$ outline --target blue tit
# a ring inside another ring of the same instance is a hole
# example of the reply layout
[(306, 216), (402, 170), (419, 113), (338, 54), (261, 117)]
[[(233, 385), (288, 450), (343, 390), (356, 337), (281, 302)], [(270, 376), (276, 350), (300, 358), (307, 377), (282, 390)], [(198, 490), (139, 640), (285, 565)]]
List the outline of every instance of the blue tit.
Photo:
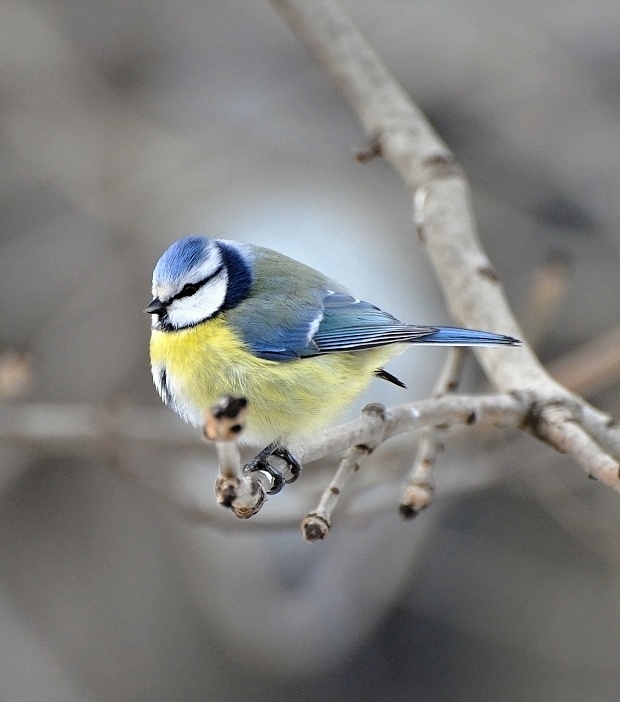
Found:
[(223, 395), (247, 397), (250, 408), (243, 440), (247, 443), (268, 445), (247, 468), (266, 470), (274, 477), (274, 492), (280, 488), (284, 479), (266, 461), (273, 454), (288, 461), (294, 480), (301, 468), (284, 446), (291, 438), (315, 432), (329, 423), (366, 389), (375, 375), (404, 387), (398, 379), (383, 369), (383, 365), (411, 344), (470, 345), (517, 345), (519, 341), (509, 336), (451, 327), (408, 325), (369, 303), (352, 296), (346, 288), (317, 271), (276, 251), (240, 242), (191, 236), (176, 241), (165, 251), (155, 266), (152, 283), (153, 298), (144, 311), (152, 315), (150, 352), (153, 380), (162, 400), (190, 424), (202, 427), (206, 411)]

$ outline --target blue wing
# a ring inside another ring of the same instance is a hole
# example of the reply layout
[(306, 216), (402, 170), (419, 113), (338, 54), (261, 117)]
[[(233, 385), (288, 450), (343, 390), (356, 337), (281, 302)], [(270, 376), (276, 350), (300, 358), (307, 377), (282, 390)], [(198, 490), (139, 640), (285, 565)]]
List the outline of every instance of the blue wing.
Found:
[(265, 360), (284, 361), (294, 360), (307, 356), (318, 355), (320, 352), (312, 340), (313, 334), (322, 318), (323, 314), (320, 308), (309, 307), (299, 310), (294, 319), (283, 320), (281, 315), (275, 321), (270, 311), (266, 309), (265, 314), (237, 327), (244, 341), (256, 356)]
[(437, 331), (437, 327), (415, 326), (404, 324), (394, 317), (371, 304), (344, 293), (331, 293), (324, 298), (324, 315), (313, 338), (313, 342), (321, 353), (362, 350), (390, 344), (414, 342)]
[(278, 299), (272, 298), (269, 304), (255, 303), (242, 320), (238, 319), (237, 327), (241, 332), (245, 342), (257, 357), (268, 360), (287, 361), (330, 353), (364, 350), (392, 344), (407, 343), (450, 345), (512, 345), (519, 342), (511, 337), (490, 333), (450, 327), (421, 326), (405, 324), (373, 305), (342, 292), (323, 291), (317, 298), (301, 301), (292, 297)]
[(505, 335), (462, 328), (410, 325), (404, 323), (373, 305), (343, 293), (330, 293), (324, 300), (324, 315), (312, 340), (320, 353), (362, 350), (391, 344), (408, 343), (459, 346), (478, 346), (521, 345), (517, 339)]
[(236, 316), (236, 326), (255, 355), (266, 360), (286, 361), (328, 353), (368, 349), (389, 344), (412, 342), (437, 331), (437, 327), (418, 327), (404, 324), (392, 316), (367, 302), (361, 301), (348, 294), (323, 290), (312, 299), (306, 298), (303, 302), (294, 296), (278, 298), (272, 296), (268, 305), (263, 301), (254, 300), (251, 308), (243, 310), (243, 317)]

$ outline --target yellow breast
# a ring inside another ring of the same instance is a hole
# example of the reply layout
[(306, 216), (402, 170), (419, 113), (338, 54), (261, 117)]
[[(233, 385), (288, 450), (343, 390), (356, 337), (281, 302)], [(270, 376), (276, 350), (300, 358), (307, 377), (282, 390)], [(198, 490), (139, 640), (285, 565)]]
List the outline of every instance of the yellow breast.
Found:
[(150, 349), (153, 377), (162, 395), (185, 420), (197, 426), (202, 426), (205, 411), (223, 394), (246, 397), (250, 404), (245, 440), (252, 443), (268, 443), (276, 439), (311, 433), (329, 423), (368, 386), (376, 369), (402, 349), (393, 346), (364, 351), (331, 354), (285, 362), (268, 361), (255, 357), (226, 324), (224, 315), (194, 327), (174, 332), (152, 331)]

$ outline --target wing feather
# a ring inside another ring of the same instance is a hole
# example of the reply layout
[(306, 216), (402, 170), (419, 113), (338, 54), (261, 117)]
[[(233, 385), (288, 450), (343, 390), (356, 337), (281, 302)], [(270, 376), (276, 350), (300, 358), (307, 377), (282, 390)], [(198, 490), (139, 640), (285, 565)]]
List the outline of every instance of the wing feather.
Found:
[(498, 345), (519, 343), (513, 338), (490, 333), (447, 327), (407, 325), (374, 305), (354, 297), (338, 284), (312, 269), (279, 253), (258, 247), (246, 247), (252, 254), (255, 275), (251, 295), (233, 309), (225, 312), (230, 323), (251, 351), (259, 358), (276, 361), (287, 361), (331, 353), (366, 350), (391, 344), (410, 343), (464, 345)]

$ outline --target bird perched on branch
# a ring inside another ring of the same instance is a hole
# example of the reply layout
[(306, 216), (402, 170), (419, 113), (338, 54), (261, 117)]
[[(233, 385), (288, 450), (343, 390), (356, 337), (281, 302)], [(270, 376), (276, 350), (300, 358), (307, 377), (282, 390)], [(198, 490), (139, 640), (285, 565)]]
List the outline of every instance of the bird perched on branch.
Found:
[(374, 376), (405, 386), (382, 366), (410, 344), (465, 346), (518, 345), (519, 341), (509, 336), (452, 327), (408, 325), (369, 303), (355, 298), (342, 286), (317, 271), (276, 251), (240, 242), (190, 236), (176, 241), (165, 251), (155, 266), (152, 284), (153, 298), (144, 311), (152, 315), (150, 350), (153, 380), (164, 402), (189, 423), (202, 427), (206, 411), (223, 395), (242, 396), (250, 402), (244, 442), (268, 444), (245, 469), (266, 471), (273, 477), (272, 493), (279, 491), (285, 481), (281, 473), (267, 462), (272, 454), (283, 458), (291, 468), (291, 483), (302, 469), (284, 445), (291, 437), (311, 433), (327, 425), (367, 387)]

